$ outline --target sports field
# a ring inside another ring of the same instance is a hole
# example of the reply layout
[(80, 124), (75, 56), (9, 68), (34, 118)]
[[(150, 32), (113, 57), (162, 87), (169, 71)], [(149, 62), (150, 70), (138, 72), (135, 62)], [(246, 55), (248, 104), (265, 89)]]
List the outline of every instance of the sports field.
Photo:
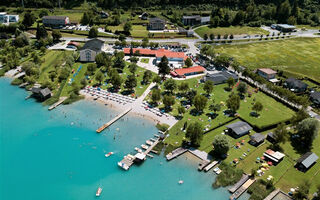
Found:
[(225, 45), (216, 47), (215, 49), (217, 53), (225, 53), (230, 55), (236, 58), (240, 63), (242, 65), (252, 68), (270, 67), (276, 69), (281, 69), (297, 75), (303, 76), (307, 76), (316, 80), (320, 82), (320, 56), (320, 38), (296, 38), (294, 39), (288, 39), (286, 40), (247, 44), (235, 45)]

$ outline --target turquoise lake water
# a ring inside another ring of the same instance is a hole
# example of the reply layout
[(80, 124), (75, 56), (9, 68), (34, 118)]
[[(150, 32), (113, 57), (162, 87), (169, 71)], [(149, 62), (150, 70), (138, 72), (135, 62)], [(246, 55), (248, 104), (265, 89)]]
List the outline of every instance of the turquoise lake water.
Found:
[[(100, 185), (103, 189), (100, 199), (117, 200), (162, 200), (177, 199), (189, 200), (228, 199), (229, 194), (225, 188), (212, 189), (211, 185), (215, 177), (212, 171), (207, 173), (197, 171), (197, 163), (183, 157), (167, 162), (163, 156), (156, 156), (152, 159), (148, 158), (141, 166), (134, 165), (128, 172), (118, 168), (117, 163), (128, 153), (133, 152), (134, 147), (139, 146), (156, 133), (156, 128), (149, 121), (129, 115), (114, 124), (100, 135), (95, 133), (95, 129), (104, 122), (110, 120), (117, 112), (95, 102), (81, 101), (68, 106), (61, 106), (52, 111), (31, 99), (23, 100), (28, 95), (26, 91), (10, 85), (10, 79), (0, 78), (0, 200), (86, 200), (97, 199), (94, 194)], [(105, 159), (104, 154), (111, 151), (116, 153)], [(184, 180), (184, 184), (178, 185), (180, 179)]]

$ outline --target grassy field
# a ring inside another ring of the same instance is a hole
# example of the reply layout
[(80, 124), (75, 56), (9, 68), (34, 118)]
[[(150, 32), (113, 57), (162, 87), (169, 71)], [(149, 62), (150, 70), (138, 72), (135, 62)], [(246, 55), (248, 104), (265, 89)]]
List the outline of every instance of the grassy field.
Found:
[[(181, 130), (185, 122), (189, 123), (195, 120), (201, 122), (205, 130), (210, 130), (234, 118), (224, 115), (223, 111), (227, 109), (225, 103), (229, 96), (231, 92), (227, 92), (223, 89), (228, 85), (224, 84), (215, 86), (211, 97), (207, 105), (208, 105), (204, 110), (203, 114), (196, 116), (191, 115), (190, 112), (194, 107), (191, 107), (184, 115), (183, 119), (178, 122), (170, 131), (170, 137), (167, 138), (166, 142), (175, 145), (180, 145), (183, 138), (185, 134)], [(282, 104), (274, 100), (261, 92), (256, 93), (252, 93), (252, 97), (246, 97), (246, 99), (241, 101), (240, 109), (238, 111), (241, 117), (254, 125), (260, 127), (287, 120), (293, 116), (294, 112)], [(250, 116), (250, 112), (252, 112), (252, 104), (254, 99), (262, 103), (264, 107), (263, 112), (262, 110), (259, 117), (254, 117)], [(203, 85), (198, 83), (199, 79), (195, 78), (186, 80), (188, 83), (190, 88), (193, 88), (197, 90), (198, 94), (204, 94)], [(214, 98), (215, 104), (220, 103), (221, 105), (221, 110), (217, 112), (217, 116), (212, 120), (208, 114), (212, 112), (208, 108), (211, 103)], [(171, 113), (174, 116), (178, 116), (178, 109), (181, 100), (184, 100), (184, 98), (176, 97), (176, 101), (175, 105), (173, 105)], [(163, 105), (159, 105), (159, 108), (163, 108)], [(182, 81), (178, 81), (179, 85)]]
[(304, 28), (308, 30), (320, 30), (320, 26), (316, 26), (304, 25), (296, 25), (297, 28)]
[(149, 62), (149, 58), (141, 58), (140, 62), (148, 64)]
[(230, 35), (231, 34), (236, 35), (240, 35), (244, 34), (248, 35), (259, 34), (268, 34), (269, 32), (257, 27), (238, 26), (223, 27), (211, 28), (208, 26), (203, 26), (198, 28), (194, 31), (202, 37), (206, 34), (209, 36), (210, 34), (214, 34), (215, 36), (215, 37), (219, 34), (222, 36), (226, 34)]
[(295, 39), (291, 39), (285, 40), (251, 44), (231, 45), (219, 46), (215, 48), (217, 53), (225, 53), (230, 55), (234, 57), (243, 65), (252, 68), (271, 67), (275, 69), (280, 69), (302, 76), (307, 76), (316, 80), (320, 81), (320, 72), (319, 68), (320, 62), (319, 56), (320, 52), (320, 38), (297, 38)]

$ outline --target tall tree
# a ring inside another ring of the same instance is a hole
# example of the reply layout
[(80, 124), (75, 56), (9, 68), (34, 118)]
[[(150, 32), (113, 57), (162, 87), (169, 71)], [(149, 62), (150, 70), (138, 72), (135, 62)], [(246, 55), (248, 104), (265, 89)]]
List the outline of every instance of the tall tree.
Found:
[(31, 12), (26, 12), (24, 15), (24, 17), (22, 23), (22, 24), (27, 28), (33, 25), (36, 19), (33, 13)]
[(158, 65), (159, 71), (159, 75), (163, 76), (162, 77), (162, 79), (164, 79), (166, 75), (170, 73), (170, 69), (168, 60), (166, 56), (163, 56), (161, 59), (160, 63)]
[(229, 96), (229, 100), (228, 98), (226, 102), (227, 103), (227, 107), (234, 113), (232, 114), (236, 113), (236, 112), (240, 107), (240, 97), (237, 95), (233, 93)]
[(128, 75), (126, 80), (125, 83), (124, 87), (129, 90), (132, 91), (133, 91), (133, 87), (134, 89), (137, 85), (137, 81), (134, 74), (132, 75)]
[(46, 38), (48, 35), (48, 34), (45, 27), (43, 26), (45, 25), (39, 25), (39, 24), (38, 22), (37, 27), (36, 37), (38, 40), (42, 38)]
[(174, 105), (175, 101), (175, 98), (173, 96), (169, 95), (165, 95), (163, 98), (163, 104), (165, 105), (165, 109), (168, 111), (171, 110), (171, 106)]
[(144, 84), (148, 84), (152, 77), (152, 72), (150, 70), (146, 70), (144, 73), (143, 78), (143, 82)]
[(130, 35), (130, 31), (132, 30), (132, 25), (130, 21), (129, 21), (125, 23), (123, 28), (125, 33), (128, 35)]
[(205, 96), (201, 95), (196, 95), (194, 98), (194, 104), (195, 108), (198, 113), (202, 113), (204, 108), (206, 107), (208, 99)]
[(165, 90), (166, 90), (172, 94), (173, 92), (177, 87), (176, 81), (171, 78), (169, 79), (164, 82), (164, 86)]
[(312, 118), (308, 118), (303, 120), (297, 125), (296, 129), (297, 133), (300, 137), (299, 139), (304, 147), (307, 149), (311, 149), (313, 141), (318, 134), (320, 126), (319, 121), (316, 119)]
[(96, 38), (98, 35), (98, 31), (97, 27), (91, 27), (91, 29), (89, 31), (89, 38)]
[(153, 89), (152, 91), (152, 95), (151, 96), (152, 102), (157, 104), (158, 102), (161, 98), (161, 93), (160, 89)]
[(52, 32), (52, 37), (54, 41), (59, 41), (62, 36), (60, 30), (54, 29)]
[(204, 91), (207, 93), (208, 97), (210, 93), (212, 93), (214, 86), (214, 85), (213, 81), (209, 80), (207, 80), (204, 84), (203, 90), (204, 88)]
[(193, 64), (192, 60), (190, 59), (192, 58), (187, 57), (186, 61), (185, 59), (185, 64), (187, 67), (191, 67)]
[(285, 143), (286, 139), (287, 141), (287, 136), (288, 132), (287, 131), (284, 123), (280, 123), (280, 125), (279, 123), (273, 134), (276, 144), (283, 143)]
[(190, 140), (191, 144), (191, 145), (196, 147), (200, 146), (201, 142), (203, 138), (203, 129), (202, 125), (198, 122), (197, 121), (195, 122), (190, 124), (187, 129), (186, 133), (186, 137)]
[(255, 103), (252, 107), (252, 111), (253, 109), (258, 115), (258, 112), (262, 111), (263, 107), (262, 103), (258, 101), (256, 102)]
[(104, 80), (104, 76), (105, 77), (103, 73), (99, 70), (96, 75), (95, 78), (99, 83), (101, 86), (101, 82)]
[(228, 138), (224, 135), (218, 135), (214, 137), (213, 143), (214, 151), (216, 154), (221, 156), (226, 155), (230, 148), (230, 144)]

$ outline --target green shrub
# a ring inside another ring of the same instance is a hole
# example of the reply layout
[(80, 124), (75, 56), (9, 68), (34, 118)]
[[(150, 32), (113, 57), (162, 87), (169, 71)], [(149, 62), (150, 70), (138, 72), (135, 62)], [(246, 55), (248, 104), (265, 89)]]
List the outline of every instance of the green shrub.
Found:
[(19, 85), (23, 83), (23, 80), (18, 78), (14, 79), (11, 83), (11, 85)]
[(235, 184), (236, 182), (240, 180), (243, 174), (243, 170), (232, 166), (224, 162), (222, 162), (219, 166), (219, 167), (222, 171), (217, 177), (213, 185), (214, 188), (221, 187), (221, 186), (224, 187)]
[(168, 130), (169, 126), (168, 124), (159, 124), (159, 122), (156, 126), (158, 130), (163, 131), (161, 132), (166, 132)]

